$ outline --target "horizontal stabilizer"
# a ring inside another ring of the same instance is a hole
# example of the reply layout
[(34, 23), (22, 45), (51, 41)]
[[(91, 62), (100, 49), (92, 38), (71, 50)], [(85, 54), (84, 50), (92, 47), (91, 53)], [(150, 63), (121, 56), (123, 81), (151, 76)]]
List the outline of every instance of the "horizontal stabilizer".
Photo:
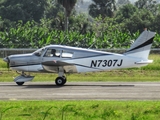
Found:
[(148, 64), (153, 62), (153, 60), (149, 60), (145, 61), (141, 60), (143, 61), (136, 62), (135, 64)]

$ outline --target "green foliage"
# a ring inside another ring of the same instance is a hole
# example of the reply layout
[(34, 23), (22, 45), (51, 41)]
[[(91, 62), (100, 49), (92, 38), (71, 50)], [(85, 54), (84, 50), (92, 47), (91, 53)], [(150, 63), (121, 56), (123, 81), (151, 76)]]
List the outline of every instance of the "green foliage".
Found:
[[(154, 120), (159, 119), (160, 111), (160, 102), (158, 101), (86, 101), (88, 100), (82, 101), (60, 101), (53, 100), (51, 101), (1, 101), (0, 107), (0, 111), (5, 111), (2, 118), (0, 120), (13, 120), (13, 118), (17, 120), (25, 120), (29, 119), (38, 120), (90, 120), (120, 120), (118, 119), (125, 120)], [(15, 109), (12, 109), (14, 105), (19, 107)], [(63, 118), (62, 116), (63, 113)]]
[(160, 48), (160, 34), (156, 34), (155, 39), (154, 37), (153, 48)]
[(160, 34), (160, 30), (159, 32), (160, 28), (160, 21), (159, 23), (160, 17), (160, 13), (158, 13), (154, 19), (151, 27), (153, 29), (151, 30), (156, 30), (158, 34)]
[(46, 112), (40, 112), (45, 115), (44, 116), (42, 120), (45, 120), (47, 116), (51, 115), (50, 114), (49, 111), (54, 107), (49, 107), (51, 108), (48, 108)]
[(6, 108), (0, 111), (0, 120), (3, 120), (1, 119), (5, 117), (2, 116), (4, 116), (7, 111), (8, 113), (8, 111), (16, 108), (20, 108), (21, 107), (16, 107), (13, 106)]
[(1, 2), (0, 7), (0, 16), (4, 19), (8, 19), (12, 21), (16, 21), (21, 20), (25, 22), (29, 21), (27, 20), (32, 20), (39, 21), (39, 20), (43, 15), (43, 13), (45, 9), (45, 5), (47, 5), (47, 2), (43, 0), (33, 0), (35, 1), (29, 0), (18, 0), (14, 1), (8, 0), (3, 1), (5, 2)]
[(116, 20), (118, 23), (125, 22), (125, 19), (128, 19), (132, 17), (134, 13), (136, 13), (138, 10), (139, 9), (132, 4), (125, 4), (127, 5), (123, 5), (122, 8), (121, 6), (117, 12), (116, 16)]
[[(132, 41), (138, 37), (140, 33), (139, 31), (138, 31), (133, 34), (132, 35), (130, 31), (136, 31), (135, 29), (137, 25), (140, 27), (140, 22), (138, 22), (142, 20), (136, 21), (139, 19), (135, 19), (134, 15), (131, 23), (127, 20), (125, 24), (129, 26), (131, 30), (126, 32), (125, 27), (123, 30), (123, 24), (118, 24), (120, 25), (115, 24), (115, 23), (112, 18), (106, 18), (105, 20), (106, 22), (100, 17), (96, 19), (95, 20), (92, 24), (92, 28), (91, 29), (91, 24), (88, 23), (87, 19), (83, 21), (79, 21), (82, 16), (77, 16), (77, 18), (75, 19), (71, 17), (72, 22), (77, 22), (77, 24), (73, 26), (72, 24), (69, 28), (70, 30), (67, 35), (66, 33), (60, 30), (54, 29), (51, 28), (52, 21), (45, 19), (41, 20), (41, 24), (39, 24), (33, 21), (25, 23), (24, 25), (22, 21), (19, 21), (16, 26), (17, 27), (12, 27), (3, 31), (0, 31), (0, 47), (3, 48), (37, 48), (42, 47), (49, 44), (61, 44), (73, 46), (89, 48), (89, 47), (98, 49), (113, 48), (127, 48), (131, 45)], [(153, 47), (158, 47), (159, 45), (159, 34), (157, 34), (155, 38), (155, 43), (154, 41)], [(135, 23), (138, 23), (136, 26)], [(146, 24), (147, 26), (147, 22), (146, 20)], [(75, 30), (79, 29), (79, 31)]]
[(119, 6), (121, 6), (126, 4), (130, 4), (130, 0), (117, 0), (118, 7)]
[(156, 14), (156, 13), (158, 9), (157, 5), (157, 1), (155, 0), (139, 0), (135, 2), (135, 6), (139, 9), (148, 9), (146, 10), (150, 11), (154, 14)]
[[(128, 4), (124, 5), (117, 9), (116, 8), (115, 0), (110, 1), (100, 0), (93, 0), (94, 2), (90, 6), (89, 14), (93, 13), (93, 18), (89, 17), (85, 14), (71, 14), (71, 11), (76, 4), (77, 0), (66, 1), (58, 0), (58, 4), (56, 0), (39, 1), (35, 0), (34, 2), (30, 0), (26, 1), (22, 0), (13, 1), (7, 0), (2, 0), (0, 3), (0, 48), (38, 48), (50, 44), (60, 44), (74, 46), (78, 47), (93, 48), (101, 49), (110, 48), (128, 48), (132, 42), (132, 41), (136, 39), (141, 32), (146, 28), (152, 31), (156, 31), (157, 33), (153, 44), (153, 48), (159, 48), (160, 39), (159, 33), (160, 25), (159, 18), (160, 20), (159, 8), (159, 4), (151, 0), (146, 0), (149, 2), (147, 3), (143, 0), (137, 0), (136, 5)], [(67, 14), (68, 14), (69, 18), (67, 18), (64, 15), (63, 7), (69, 10)], [(117, 10), (117, 12), (114, 11)], [(66, 30), (66, 32), (63, 31)]]
[(87, 47), (85, 48), (92, 46), (92, 48), (119, 48), (119, 47), (123, 48), (127, 48), (130, 44), (130, 40), (132, 40), (132, 36), (128, 33), (123, 33), (121, 32), (119, 27), (114, 25), (111, 22), (108, 26), (107, 23), (101, 23), (100, 24), (101, 18), (96, 20), (100, 23), (99, 24), (94, 23), (95, 29), (96, 27), (95, 32), (90, 32), (86, 30), (83, 26), (79, 28), (84, 34), (82, 34), (76, 31), (74, 31), (74, 27), (76, 27), (81, 26), (81, 22), (76, 25), (78, 26), (70, 27), (71, 31), (67, 34), (65, 32), (57, 30), (54, 30), (49, 27), (48, 26), (43, 24), (44, 22), (40, 25), (33, 21), (25, 23), (24, 25), (22, 21), (19, 21), (16, 27), (13, 27), (8, 30), (3, 31), (5, 32), (0, 32), (0, 38), (1, 42), (0, 46), (7, 48), (38, 48), (48, 44), (62, 44), (66, 45), (82, 47)]
[(115, 0), (92, 0), (93, 2), (89, 7), (89, 13), (93, 18), (94, 16), (94, 18), (99, 16), (100, 15), (103, 17), (101, 18), (109, 17), (113, 17), (114, 13), (114, 12), (116, 9)]

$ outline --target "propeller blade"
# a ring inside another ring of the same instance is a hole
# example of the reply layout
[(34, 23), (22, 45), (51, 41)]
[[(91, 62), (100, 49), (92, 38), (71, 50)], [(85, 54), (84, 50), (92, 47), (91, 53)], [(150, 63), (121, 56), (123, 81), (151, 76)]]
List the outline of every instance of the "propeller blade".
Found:
[(9, 71), (10, 65), (10, 60), (8, 56), (4, 58), (3, 57), (3, 62), (4, 60), (7, 64), (8, 71)]
[(7, 64), (8, 70), (9, 72), (10, 64), (10, 60), (7, 56), (8, 61)]

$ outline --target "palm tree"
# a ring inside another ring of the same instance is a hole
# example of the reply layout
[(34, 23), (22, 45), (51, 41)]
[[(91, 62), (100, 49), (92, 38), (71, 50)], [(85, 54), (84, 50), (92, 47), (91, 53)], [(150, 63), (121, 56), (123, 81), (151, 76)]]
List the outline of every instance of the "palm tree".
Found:
[(64, 7), (65, 15), (65, 31), (68, 31), (68, 17), (70, 16), (71, 12), (75, 5), (77, 1), (78, 0), (58, 0), (56, 1)]
[(93, 2), (89, 7), (89, 14), (93, 17), (98, 17), (100, 15), (103, 17), (101, 18), (109, 17), (113, 17), (114, 14), (113, 14), (116, 9), (116, 4), (115, 0), (92, 0)]

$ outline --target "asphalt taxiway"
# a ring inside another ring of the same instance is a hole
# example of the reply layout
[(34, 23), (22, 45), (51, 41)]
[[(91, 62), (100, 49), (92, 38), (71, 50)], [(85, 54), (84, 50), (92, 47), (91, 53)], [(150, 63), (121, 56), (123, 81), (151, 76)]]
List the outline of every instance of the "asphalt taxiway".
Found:
[(67, 82), (65, 85), (60, 87), (55, 85), (54, 82), (30, 82), (26, 83), (22, 86), (18, 86), (13, 82), (0, 82), (0, 100), (160, 100), (160, 82)]

